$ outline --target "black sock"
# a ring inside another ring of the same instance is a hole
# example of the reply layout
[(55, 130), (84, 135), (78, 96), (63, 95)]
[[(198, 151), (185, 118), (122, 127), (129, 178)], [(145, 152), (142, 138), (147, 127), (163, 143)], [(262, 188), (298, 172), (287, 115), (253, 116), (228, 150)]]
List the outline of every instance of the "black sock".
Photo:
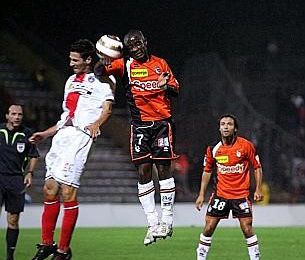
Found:
[(9, 260), (9, 257), (12, 258), (14, 253), (18, 238), (19, 233), (19, 229), (15, 229), (7, 228), (6, 238), (7, 246), (7, 256)]

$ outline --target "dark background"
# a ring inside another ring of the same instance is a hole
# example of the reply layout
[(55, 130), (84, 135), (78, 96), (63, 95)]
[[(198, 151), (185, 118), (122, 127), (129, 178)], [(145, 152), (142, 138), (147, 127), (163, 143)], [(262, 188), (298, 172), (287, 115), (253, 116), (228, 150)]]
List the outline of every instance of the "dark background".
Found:
[[(189, 0), (171, 1), (95, 1), (45, 1), (18, 1), (12, 0), (2, 4), (0, 10), (2, 19), (0, 25), (16, 36), (18, 42), (29, 47), (53, 67), (67, 76), (71, 73), (68, 64), (68, 56), (70, 44), (80, 38), (87, 38), (95, 42), (104, 34), (114, 34), (122, 37), (131, 29), (141, 29), (148, 40), (149, 50), (154, 54), (166, 59), (183, 88), (175, 104), (175, 116), (177, 127), (177, 151), (186, 153), (190, 158), (189, 182), (195, 191), (199, 184), (202, 165), (202, 156), (205, 145), (212, 140), (217, 132), (216, 118), (225, 111), (233, 111), (241, 121), (241, 133), (255, 140), (263, 162), (265, 178), (275, 188), (273, 201), (297, 200), (290, 195), (297, 195), (291, 181), (293, 170), (293, 158), (305, 156), (304, 144), (305, 136), (304, 118), (298, 122), (299, 114), (291, 98), (298, 94), (305, 100), (305, 11), (305, 1), (297, 0), (222, 1)], [(50, 108), (45, 108), (35, 99), (34, 105), (38, 113), (48, 111), (38, 119), (34, 117), (33, 124), (50, 122), (49, 118)], [(116, 99), (116, 107), (125, 107), (124, 88), (117, 88)], [(62, 83), (55, 86), (62, 94)], [(52, 98), (48, 98), (47, 103), (54, 107)], [(244, 95), (239, 95), (241, 89)]]
[(178, 73), (181, 64), (187, 55), (196, 53), (215, 52), (225, 57), (235, 55), (264, 54), (269, 42), (276, 42), (282, 53), (297, 54), (305, 54), (305, 42), (304, 29), (305, 19), (304, 12), (305, 6), (304, 1), (277, 1), (273, 0), (245, 1), (201, 1), (197, 0), (163, 1), (95, 1), (7, 1), (8, 8), (2, 8), (3, 18), (14, 22), (24, 27), (24, 31), (32, 32), (56, 49), (61, 55), (66, 55), (71, 42), (79, 38), (88, 38), (95, 42), (102, 34), (116, 34), (122, 37), (128, 30), (133, 28), (142, 30), (148, 40), (149, 46), (152, 52), (157, 55), (166, 58)]

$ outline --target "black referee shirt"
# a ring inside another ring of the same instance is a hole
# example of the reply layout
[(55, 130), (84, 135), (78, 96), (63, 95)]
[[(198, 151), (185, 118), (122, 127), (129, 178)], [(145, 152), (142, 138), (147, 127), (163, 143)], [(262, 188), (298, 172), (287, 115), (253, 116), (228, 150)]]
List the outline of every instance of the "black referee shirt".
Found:
[(28, 128), (21, 125), (18, 130), (10, 130), (6, 127), (6, 123), (2, 123), (0, 126), (0, 174), (7, 175), (23, 175), (26, 166), (30, 158), (35, 158), (39, 157), (39, 154), (36, 145), (31, 144), (28, 140), (33, 132)]

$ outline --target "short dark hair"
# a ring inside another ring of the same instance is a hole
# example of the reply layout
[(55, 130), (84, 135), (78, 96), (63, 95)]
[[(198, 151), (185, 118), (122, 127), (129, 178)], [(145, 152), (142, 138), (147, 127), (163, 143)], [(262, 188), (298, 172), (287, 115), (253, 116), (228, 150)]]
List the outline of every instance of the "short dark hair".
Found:
[(238, 121), (235, 115), (231, 114), (227, 113), (229, 114), (224, 114), (219, 117), (218, 122), (218, 126), (220, 126), (220, 121), (224, 118), (228, 117), (232, 119), (233, 119), (234, 123), (234, 126), (237, 130), (238, 128)]
[(24, 106), (22, 104), (16, 103), (10, 103), (12, 104), (8, 104), (6, 108), (6, 114), (9, 114), (9, 110), (11, 106), (19, 106), (23, 109), (21, 110), (24, 110)]
[(94, 45), (90, 40), (86, 39), (80, 39), (71, 44), (70, 48), (70, 52), (76, 52), (80, 54), (83, 59), (87, 59), (90, 55), (93, 59), (94, 58), (95, 52), (95, 47)]

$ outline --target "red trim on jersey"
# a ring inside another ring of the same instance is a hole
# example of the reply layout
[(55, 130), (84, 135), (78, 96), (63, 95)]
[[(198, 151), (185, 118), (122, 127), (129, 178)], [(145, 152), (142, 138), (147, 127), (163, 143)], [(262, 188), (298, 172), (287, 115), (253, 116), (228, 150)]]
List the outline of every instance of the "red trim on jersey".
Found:
[(78, 100), (80, 96), (80, 93), (74, 92), (70, 92), (72, 93), (69, 93), (66, 99), (66, 107), (68, 108), (69, 112), (69, 117), (72, 118), (74, 117), (74, 114), (77, 106)]
[(79, 83), (83, 82), (86, 75), (86, 73), (82, 73), (84, 74), (77, 74), (74, 80), (74, 82), (81, 82)]

